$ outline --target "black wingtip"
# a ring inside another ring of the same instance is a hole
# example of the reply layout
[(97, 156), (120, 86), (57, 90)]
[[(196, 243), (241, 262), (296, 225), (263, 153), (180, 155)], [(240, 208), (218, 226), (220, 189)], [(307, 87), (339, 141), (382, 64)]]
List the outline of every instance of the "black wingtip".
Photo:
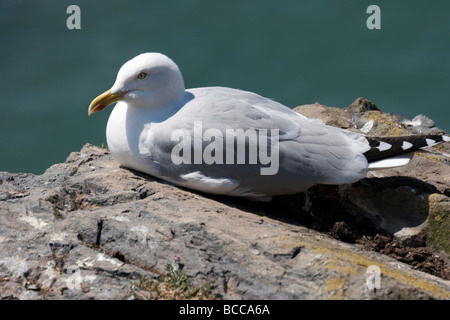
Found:
[(422, 136), (415, 135), (411, 136), (389, 137), (366, 137), (371, 148), (364, 154), (370, 164), (371, 162), (389, 158), (412, 152), (425, 147), (429, 147), (440, 143), (450, 141), (450, 137), (443, 135), (430, 135)]

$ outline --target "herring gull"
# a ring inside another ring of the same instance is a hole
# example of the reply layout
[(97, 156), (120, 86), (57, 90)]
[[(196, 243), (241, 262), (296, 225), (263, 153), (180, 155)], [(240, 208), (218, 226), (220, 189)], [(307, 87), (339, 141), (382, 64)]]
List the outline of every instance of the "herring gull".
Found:
[(260, 199), (266, 199), (276, 195), (292, 194), (305, 191), (317, 184), (346, 184), (355, 182), (365, 177), (369, 169), (392, 167), (408, 164), (410, 157), (406, 154), (423, 147), (450, 140), (448, 136), (437, 135), (394, 137), (371, 137), (326, 125), (322, 121), (307, 118), (279, 103), (251, 92), (223, 87), (208, 87), (185, 89), (183, 78), (178, 66), (168, 57), (159, 53), (143, 53), (125, 63), (120, 69), (113, 87), (94, 99), (89, 107), (88, 115), (100, 111), (109, 105), (117, 102), (108, 120), (106, 132), (107, 144), (114, 158), (124, 167), (139, 171), (180, 186), (203, 192)]

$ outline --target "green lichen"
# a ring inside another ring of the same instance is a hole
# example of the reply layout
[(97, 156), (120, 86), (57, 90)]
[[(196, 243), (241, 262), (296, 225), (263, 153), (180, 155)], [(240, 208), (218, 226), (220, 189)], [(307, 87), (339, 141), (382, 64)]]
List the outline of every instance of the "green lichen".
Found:
[(372, 111), (368, 111), (363, 115), (369, 120), (373, 120), (378, 122), (378, 126), (377, 135), (394, 136), (398, 136), (407, 134), (411, 134), (409, 132), (401, 128), (398, 123), (392, 120), (388, 115), (384, 114), (379, 111), (374, 110)]
[[(376, 258), (372, 258), (366, 257), (358, 252), (353, 251), (352, 249), (343, 247), (337, 248), (322, 240), (305, 236), (299, 237), (290, 237), (282, 236), (278, 238), (280, 247), (291, 248), (300, 246), (308, 249), (316, 253), (325, 254), (331, 257), (335, 262), (340, 261), (339, 265), (354, 269), (360, 273), (365, 273), (368, 266), (373, 265), (379, 266), (382, 271), (383, 276), (391, 278), (401, 283), (407, 284), (413, 287), (419, 288), (429, 293), (445, 299), (450, 299), (450, 292), (443, 288), (425, 279), (419, 279), (412, 274), (407, 273), (390, 264), (383, 262)], [(327, 284), (326, 290), (332, 293), (332, 290), (344, 285), (341, 278), (348, 277), (348, 269), (342, 269), (337, 271), (342, 271), (335, 281)], [(330, 299), (338, 298), (336, 294), (333, 294)], [(320, 268), (320, 262), (318, 262), (315, 268)], [(341, 291), (338, 289), (337, 294), (339, 295)], [(345, 297), (345, 290), (343, 294)]]
[(341, 296), (342, 295), (342, 291), (345, 283), (345, 277), (340, 277), (332, 279), (331, 279), (326, 282), (326, 292), (341, 292)]
[(435, 162), (441, 162), (441, 158), (437, 155), (432, 154), (428, 154), (421, 152), (416, 152), (415, 155), (417, 155), (417, 156), (431, 160)]
[(450, 207), (447, 197), (437, 194), (432, 194), (428, 197), (429, 203), (429, 210), (427, 239), (427, 243), (435, 249), (445, 251), (450, 257), (450, 238), (449, 234), (450, 226), (450, 212), (448, 208)]

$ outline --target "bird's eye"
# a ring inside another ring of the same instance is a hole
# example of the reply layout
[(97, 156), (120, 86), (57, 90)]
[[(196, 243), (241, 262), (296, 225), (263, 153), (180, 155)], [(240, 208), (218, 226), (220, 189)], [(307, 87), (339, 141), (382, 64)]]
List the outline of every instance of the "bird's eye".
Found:
[(147, 75), (148, 74), (144, 72), (140, 72), (137, 76), (138, 79), (144, 79)]

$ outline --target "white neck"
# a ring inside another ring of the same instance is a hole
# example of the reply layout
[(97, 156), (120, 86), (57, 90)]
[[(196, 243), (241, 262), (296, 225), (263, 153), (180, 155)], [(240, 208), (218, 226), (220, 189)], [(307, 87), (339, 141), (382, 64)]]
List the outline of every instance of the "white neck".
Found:
[(172, 116), (186, 103), (194, 97), (190, 92), (185, 92), (183, 99), (176, 100), (170, 104), (163, 107), (157, 107), (147, 108), (139, 106), (130, 105), (130, 103), (127, 103), (127, 117), (134, 118), (136, 121), (146, 123), (146, 124), (153, 123), (158, 123), (162, 122), (166, 120)]

